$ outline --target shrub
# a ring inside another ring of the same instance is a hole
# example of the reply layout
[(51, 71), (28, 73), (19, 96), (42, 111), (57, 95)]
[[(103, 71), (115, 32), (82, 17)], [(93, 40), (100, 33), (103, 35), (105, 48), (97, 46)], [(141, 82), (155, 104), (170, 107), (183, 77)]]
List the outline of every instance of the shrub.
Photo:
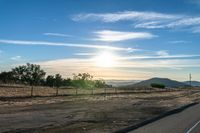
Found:
[(164, 89), (165, 87), (165, 85), (163, 84), (153, 83), (152, 82), (151, 87), (156, 88)]

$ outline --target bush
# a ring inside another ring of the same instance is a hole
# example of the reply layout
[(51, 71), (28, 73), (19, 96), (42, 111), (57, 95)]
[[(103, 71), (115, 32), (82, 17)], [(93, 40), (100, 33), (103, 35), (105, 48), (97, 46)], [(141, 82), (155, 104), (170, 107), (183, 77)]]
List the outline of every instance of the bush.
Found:
[(156, 88), (164, 89), (165, 87), (165, 85), (156, 83), (153, 83), (152, 82), (151, 87)]

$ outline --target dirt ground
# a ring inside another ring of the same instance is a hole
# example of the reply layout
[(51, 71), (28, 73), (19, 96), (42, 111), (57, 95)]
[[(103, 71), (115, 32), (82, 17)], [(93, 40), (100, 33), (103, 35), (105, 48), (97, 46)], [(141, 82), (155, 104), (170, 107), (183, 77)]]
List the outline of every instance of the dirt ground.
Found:
[(78, 95), (51, 97), (44, 97), (24, 98), (0, 99), (0, 132), (5, 132), (10, 133), (17, 132), (32, 133), (30, 132), (39, 133), (81, 133), (108, 133), (116, 131), (125, 127), (131, 126), (140, 122), (144, 120), (152, 117), (169, 110), (185, 105), (189, 103), (196, 102), (200, 101), (200, 90), (196, 89), (192, 91), (182, 90), (184, 91), (162, 92), (140, 93), (125, 93), (111, 94), (106, 96), (104, 95)]

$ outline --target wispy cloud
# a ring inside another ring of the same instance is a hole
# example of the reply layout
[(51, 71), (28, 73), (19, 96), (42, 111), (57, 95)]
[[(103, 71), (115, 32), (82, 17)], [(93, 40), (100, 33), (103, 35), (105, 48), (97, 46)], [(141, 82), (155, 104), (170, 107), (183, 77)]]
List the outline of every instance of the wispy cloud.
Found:
[[(165, 28), (173, 29), (176, 28), (186, 28), (190, 31), (192, 27), (196, 27), (200, 26), (200, 16), (193, 16), (185, 14), (168, 14), (164, 13), (154, 12), (130, 11), (123, 11), (125, 12), (106, 13), (95, 13), (81, 14), (75, 15), (71, 18), (75, 21), (100, 21), (108, 23), (112, 23), (122, 21), (130, 21), (133, 26), (133, 27), (138, 28), (152, 29)], [(194, 33), (200, 33), (195, 31), (194, 29)]]
[(153, 55), (137, 55), (125, 57), (121, 57), (118, 59), (123, 60), (142, 60), (140, 59), (144, 60), (142, 59), (149, 60), (153, 60), (158, 59), (156, 60), (161, 59), (173, 59), (173, 60), (177, 59), (181, 59), (194, 58), (200, 58), (200, 55), (186, 55), (182, 54), (184, 55), (161, 55), (157, 56)]
[(160, 50), (162, 51), (157, 51), (156, 54), (160, 56), (169, 56), (169, 53), (165, 50)]
[(197, 5), (198, 6), (200, 6), (200, 0), (189, 0), (186, 2)]
[(22, 57), (18, 55), (18, 56), (11, 57), (10, 59), (16, 61), (18, 61), (22, 59)]
[(170, 41), (167, 43), (176, 44), (183, 44), (190, 43), (190, 41), (180, 40), (173, 40), (175, 41)]
[(55, 46), (59, 46), (74, 47), (85, 48), (100, 49), (113, 50), (120, 51), (124, 51), (131, 52), (137, 50), (139, 49), (130, 48), (120, 47), (109, 46), (105, 45), (89, 44), (83, 44), (67, 43), (54, 42), (38, 41), (33, 41), (17, 40), (8, 40), (0, 39), (0, 44), (7, 44), (22, 45), (40, 45)]
[(90, 53), (87, 52), (83, 53), (76, 53), (73, 55), (84, 56), (92, 56), (97, 54), (95, 53)]
[(71, 18), (75, 21), (88, 20), (94, 20), (92, 21), (99, 20), (105, 22), (109, 22), (126, 21), (142, 21), (146, 20), (147, 21), (151, 20), (170, 19), (176, 19), (180, 17), (180, 16), (168, 14), (159, 13), (155, 12), (148, 12), (130, 11), (124, 11), (124, 12), (106, 13), (95, 13), (81, 14), (75, 15)]
[(192, 31), (192, 33), (200, 33), (200, 26), (196, 27), (195, 27), (191, 29)]
[(134, 39), (148, 39), (156, 37), (157, 36), (147, 32), (129, 32), (117, 31), (107, 30), (103, 30), (101, 31), (97, 31), (93, 33), (95, 33), (97, 38), (95, 40), (103, 41), (108, 42), (113, 42), (122, 41)]
[(166, 20), (152, 21), (148, 22), (144, 21), (140, 23), (134, 25), (135, 28), (145, 28), (149, 29), (166, 28), (172, 29), (175, 28), (179, 29), (181, 28), (185, 28), (189, 30), (191, 30), (191, 28), (196, 27), (200, 25), (200, 17), (188, 16), (184, 15), (186, 16), (184, 16), (180, 18), (174, 19), (176, 20), (172, 19)]
[(49, 36), (62, 37), (72, 37), (72, 35), (65, 34), (59, 33), (43, 33), (43, 35)]
[(173, 60), (180, 59), (178, 60), (183, 59), (181, 60), (186, 59), (200, 59), (200, 55), (198, 54), (194, 55), (196, 54), (193, 55), (191, 54), (171, 54), (167, 51), (165, 50), (162, 50), (154, 52), (154, 54), (144, 55), (145, 54), (141, 55), (130, 55), (126, 57), (127, 56), (119, 57), (118, 60), (157, 60), (161, 59), (165, 60), (168, 59)]

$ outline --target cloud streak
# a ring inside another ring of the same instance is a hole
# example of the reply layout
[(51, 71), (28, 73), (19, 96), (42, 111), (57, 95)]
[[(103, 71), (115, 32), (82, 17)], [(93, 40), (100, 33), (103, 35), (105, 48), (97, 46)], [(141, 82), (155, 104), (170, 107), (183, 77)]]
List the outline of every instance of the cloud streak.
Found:
[(73, 37), (71, 35), (58, 33), (43, 33), (43, 35), (49, 36), (62, 37)]
[[(200, 26), (200, 16), (194, 16), (182, 14), (168, 14), (164, 13), (154, 12), (130, 11), (124, 11), (124, 12), (104, 13), (94, 13), (82, 14), (74, 15), (72, 18), (72, 20), (77, 21), (101, 21), (107, 23), (112, 23), (122, 21), (127, 21), (131, 22), (134, 27), (137, 28), (154, 29), (167, 28), (171, 29), (176, 28), (188, 28), (191, 30), (192, 27), (198, 27)], [(195, 32), (195, 28), (194, 29), (194, 33), (198, 33), (200, 32)]]
[(200, 55), (163, 55), (155, 56), (149, 55), (151, 56), (139, 55), (141, 56), (136, 55), (136, 56), (121, 57), (118, 59), (125, 60), (139, 60), (144, 59), (148, 60), (163, 59), (179, 59), (194, 58), (200, 58)]
[(139, 49), (130, 48), (120, 47), (109, 46), (105, 45), (87, 44), (83, 44), (67, 43), (54, 42), (38, 41), (33, 41), (17, 40), (8, 40), (0, 39), (0, 44), (7, 44), (22, 45), (41, 45), (54, 46), (58, 46), (73, 47), (85, 48), (100, 49), (112, 50), (119, 51), (125, 51), (130, 52), (134, 51)]
[(103, 31), (99, 31), (93, 32), (96, 34), (97, 38), (93, 40), (95, 40), (109, 42), (115, 42), (128, 40), (137, 39), (150, 39), (156, 37), (157, 37), (157, 36), (147, 32), (125, 32), (119, 31), (105, 30), (101, 30)]
[(180, 17), (180, 16), (175, 15), (167, 14), (152, 12), (148, 12), (130, 11), (124, 11), (124, 12), (106, 13), (94, 13), (82, 14), (74, 15), (72, 18), (72, 20), (77, 21), (90, 20), (88, 19), (95, 21), (99, 20), (103, 22), (110, 22), (127, 21), (142, 21), (146, 20), (147, 21), (152, 20), (150, 21), (154, 20), (167, 19), (165, 20), (172, 19), (176, 19)]
[(167, 43), (176, 44), (183, 44), (190, 43), (190, 41), (180, 40), (176, 40), (174, 41), (170, 41)]
[(10, 59), (16, 61), (18, 61), (22, 59), (22, 57), (18, 55), (18, 56), (11, 57)]

